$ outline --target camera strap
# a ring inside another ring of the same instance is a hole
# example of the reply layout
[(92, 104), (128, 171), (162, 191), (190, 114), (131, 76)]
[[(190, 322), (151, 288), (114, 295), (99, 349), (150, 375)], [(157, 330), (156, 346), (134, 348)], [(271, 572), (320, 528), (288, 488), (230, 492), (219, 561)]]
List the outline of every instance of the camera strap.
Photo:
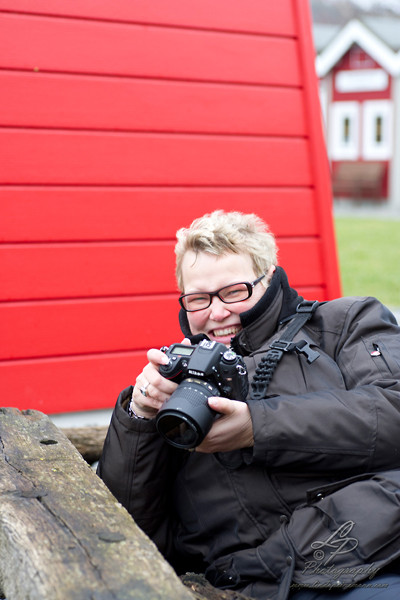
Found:
[(320, 355), (317, 351), (312, 350), (309, 345), (304, 339), (297, 342), (293, 342), (293, 338), (312, 317), (319, 305), (319, 301), (310, 301), (304, 300), (296, 307), (296, 313), (285, 329), (281, 337), (272, 343), (257, 367), (251, 385), (251, 391), (250, 396), (251, 400), (259, 400), (265, 398), (267, 394), (267, 390), (276, 368), (279, 362), (285, 353), (296, 352), (305, 356), (309, 364), (315, 361)]

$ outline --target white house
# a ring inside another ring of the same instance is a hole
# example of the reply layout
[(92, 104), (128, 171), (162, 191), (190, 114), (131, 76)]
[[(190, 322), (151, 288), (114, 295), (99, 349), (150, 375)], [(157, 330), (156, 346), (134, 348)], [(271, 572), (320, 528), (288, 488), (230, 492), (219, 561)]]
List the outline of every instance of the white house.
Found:
[(316, 68), (320, 81), (320, 97), (326, 128), (328, 154), (331, 162), (334, 198), (349, 198), (362, 201), (367, 200), (386, 204), (388, 208), (400, 213), (400, 18), (368, 16), (362, 19), (352, 20), (343, 26), (314, 24), (314, 41), (317, 54)]

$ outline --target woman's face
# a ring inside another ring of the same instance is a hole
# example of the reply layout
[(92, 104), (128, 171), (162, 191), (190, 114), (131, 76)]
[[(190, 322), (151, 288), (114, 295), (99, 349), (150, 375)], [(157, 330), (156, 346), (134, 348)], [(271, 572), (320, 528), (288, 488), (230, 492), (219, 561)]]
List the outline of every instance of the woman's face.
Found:
[[(240, 282), (253, 282), (257, 277), (254, 271), (251, 258), (248, 254), (225, 254), (219, 257), (203, 252), (197, 254), (192, 251), (187, 251), (183, 257), (182, 266), (182, 276), (184, 289), (183, 294), (198, 292), (214, 292), (225, 286)], [(207, 308), (194, 312), (187, 313), (190, 328), (193, 334), (204, 333), (212, 340), (229, 346), (231, 340), (242, 328), (239, 315), (253, 307), (265, 292), (265, 287), (259, 282), (253, 289), (251, 297), (244, 301), (228, 304), (224, 303), (216, 296), (212, 297), (211, 305)], [(265, 278), (268, 282), (274, 270), (273, 266)]]

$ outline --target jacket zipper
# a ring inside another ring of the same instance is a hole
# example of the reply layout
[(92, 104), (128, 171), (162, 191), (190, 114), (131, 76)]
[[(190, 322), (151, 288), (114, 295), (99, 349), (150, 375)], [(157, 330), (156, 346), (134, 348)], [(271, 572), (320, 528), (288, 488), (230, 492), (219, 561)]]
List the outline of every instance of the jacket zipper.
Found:
[(380, 348), (378, 344), (377, 343), (373, 343), (372, 345), (374, 349), (374, 350), (370, 352), (370, 357), (375, 358), (379, 357), (382, 359), (390, 373), (392, 371)]

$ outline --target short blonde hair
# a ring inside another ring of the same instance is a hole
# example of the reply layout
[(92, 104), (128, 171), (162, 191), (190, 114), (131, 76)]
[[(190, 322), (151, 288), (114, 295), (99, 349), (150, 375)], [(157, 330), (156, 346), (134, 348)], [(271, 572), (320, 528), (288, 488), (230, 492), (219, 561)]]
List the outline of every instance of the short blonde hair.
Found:
[(277, 248), (274, 235), (270, 231), (268, 226), (261, 218), (254, 214), (246, 214), (239, 212), (225, 212), (220, 209), (193, 221), (189, 228), (182, 228), (177, 231), (177, 242), (175, 247), (176, 261), (176, 276), (179, 289), (183, 292), (182, 267), (182, 261), (185, 254), (189, 250), (196, 253), (203, 252), (218, 256), (230, 253), (240, 254), (247, 253), (251, 258), (257, 277), (267, 272), (271, 266), (277, 264)]

